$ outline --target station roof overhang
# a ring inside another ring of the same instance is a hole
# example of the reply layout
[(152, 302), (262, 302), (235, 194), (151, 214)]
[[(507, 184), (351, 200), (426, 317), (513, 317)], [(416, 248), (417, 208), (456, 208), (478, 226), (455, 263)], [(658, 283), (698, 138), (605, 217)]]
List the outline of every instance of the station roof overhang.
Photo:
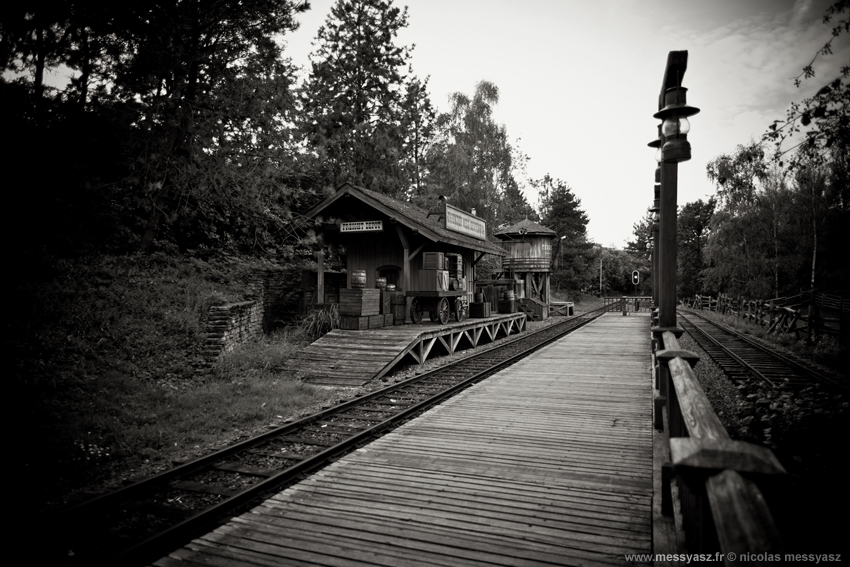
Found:
[(500, 256), (504, 256), (506, 252), (500, 245), (486, 240), (480, 240), (457, 233), (445, 228), (426, 211), (412, 204), (396, 200), (388, 196), (360, 187), (345, 183), (334, 194), (305, 213), (307, 218), (314, 218), (323, 213), (334, 215), (339, 214), (339, 204), (347, 197), (356, 199), (430, 241)]

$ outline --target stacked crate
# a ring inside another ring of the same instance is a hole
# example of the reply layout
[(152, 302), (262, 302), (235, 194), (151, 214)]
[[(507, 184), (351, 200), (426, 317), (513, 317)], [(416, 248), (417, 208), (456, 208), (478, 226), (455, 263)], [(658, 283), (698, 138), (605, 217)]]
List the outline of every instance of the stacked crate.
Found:
[(446, 266), (450, 283), (450, 289), (455, 290), (462, 290), (466, 289), (464, 274), (463, 257), (459, 254), (451, 253), (453, 254), (446, 254)]
[(352, 289), (340, 289), (339, 305), (340, 321), (340, 329), (359, 330), (384, 327), (386, 318), (381, 312), (381, 289), (376, 289), (356, 288)]
[(425, 252), (423, 255), (423, 262), (422, 267), (419, 272), (418, 283), (418, 291), (449, 291), (449, 273), (446, 269), (446, 260), (445, 255), (441, 252)]

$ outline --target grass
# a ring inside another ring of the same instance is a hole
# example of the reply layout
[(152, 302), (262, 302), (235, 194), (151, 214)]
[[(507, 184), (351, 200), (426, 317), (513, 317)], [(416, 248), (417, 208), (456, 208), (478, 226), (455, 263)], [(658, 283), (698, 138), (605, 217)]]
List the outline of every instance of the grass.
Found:
[(124, 479), (166, 467), (175, 459), (191, 457), (260, 429), (296, 417), (335, 395), (333, 391), (301, 384), (282, 369), (284, 362), (310, 338), (301, 328), (278, 332), (236, 349), (210, 369), (201, 355), (209, 306), (244, 299), (247, 279), (258, 267), (249, 261), (231, 258), (210, 262), (189, 257), (149, 256), (114, 256), (45, 262), (39, 268), (27, 271), (17, 287), (17, 298), (11, 307), (12, 348), (15, 366), (12, 379), (13, 451), (22, 464), (24, 483), (37, 488), (44, 501), (35, 504), (36, 509), (62, 507), (70, 497), (113, 487)]

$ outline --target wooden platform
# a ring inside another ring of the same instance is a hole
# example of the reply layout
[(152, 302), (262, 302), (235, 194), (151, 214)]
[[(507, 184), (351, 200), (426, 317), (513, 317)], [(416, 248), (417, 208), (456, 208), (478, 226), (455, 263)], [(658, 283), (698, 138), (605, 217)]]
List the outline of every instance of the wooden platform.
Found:
[(429, 322), (367, 330), (347, 330), (335, 329), (301, 351), (298, 355), (287, 362), (287, 367), (295, 371), (297, 376), (310, 384), (356, 387), (384, 375), (405, 358), (410, 357), (412, 363), (422, 363), (430, 356), (452, 353), (459, 349), (473, 348), (501, 337), (525, 330), (526, 317), (524, 313), (496, 314), (488, 318), (468, 319), (460, 322), (452, 321), (445, 325)]
[(609, 314), (472, 388), (215, 530), (154, 563), (160, 567), (199, 565), (384, 565), (462, 566), (505, 565), (625, 565), (624, 553), (651, 553), (652, 439), (649, 317)]

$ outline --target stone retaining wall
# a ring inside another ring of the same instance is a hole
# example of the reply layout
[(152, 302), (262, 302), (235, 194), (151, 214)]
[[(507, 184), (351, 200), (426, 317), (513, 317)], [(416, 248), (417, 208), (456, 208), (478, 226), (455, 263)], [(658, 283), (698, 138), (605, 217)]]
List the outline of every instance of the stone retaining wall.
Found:
[(255, 300), (210, 307), (207, 325), (207, 335), (204, 353), (208, 360), (212, 361), (219, 356), (235, 349), (238, 345), (260, 336), (263, 332), (263, 303)]
[[(213, 363), (219, 356), (235, 349), (238, 345), (260, 336), (286, 324), (295, 317), (306, 312), (311, 303), (316, 284), (316, 272), (297, 268), (282, 267), (264, 270), (253, 277), (247, 286), (246, 301), (210, 307), (207, 325), (207, 336), (204, 353), (208, 362)], [(332, 272), (326, 275), (326, 289), (329, 295), (336, 295), (340, 286), (344, 287), (345, 275)]]

